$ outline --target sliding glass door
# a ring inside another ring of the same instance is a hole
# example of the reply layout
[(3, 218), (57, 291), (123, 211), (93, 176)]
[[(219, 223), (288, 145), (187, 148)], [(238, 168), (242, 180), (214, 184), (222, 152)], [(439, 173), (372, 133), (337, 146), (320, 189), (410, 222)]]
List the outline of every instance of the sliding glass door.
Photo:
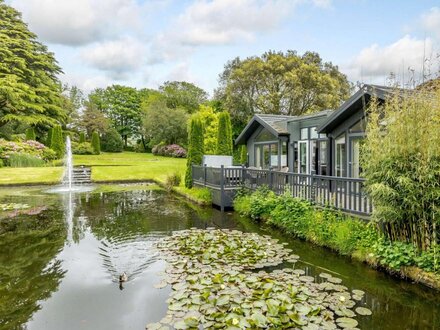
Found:
[(299, 141), (298, 144), (298, 154), (299, 152), (298, 159), (298, 173), (307, 174), (309, 173), (309, 141)]

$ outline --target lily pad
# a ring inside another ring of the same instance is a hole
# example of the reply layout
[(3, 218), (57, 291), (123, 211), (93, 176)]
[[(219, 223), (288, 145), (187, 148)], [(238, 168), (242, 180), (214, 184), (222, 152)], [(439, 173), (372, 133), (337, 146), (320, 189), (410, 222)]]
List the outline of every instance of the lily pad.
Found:
[(358, 307), (354, 310), (360, 315), (367, 316), (372, 314), (372, 311), (370, 309), (363, 307)]

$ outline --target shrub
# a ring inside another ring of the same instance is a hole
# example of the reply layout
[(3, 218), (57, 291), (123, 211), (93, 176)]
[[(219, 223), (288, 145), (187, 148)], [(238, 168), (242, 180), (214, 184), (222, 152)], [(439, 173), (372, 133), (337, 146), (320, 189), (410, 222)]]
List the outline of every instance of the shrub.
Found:
[(276, 197), (275, 193), (265, 186), (260, 186), (256, 191), (256, 192), (251, 195), (250, 202), (250, 211), (249, 216), (254, 220), (267, 219), (272, 211), (276, 205)]
[(93, 149), (93, 153), (96, 155), (99, 155), (101, 151), (101, 144), (99, 134), (97, 131), (94, 131), (92, 135), (92, 137), (91, 144)]
[(189, 137), (189, 145), (188, 152), (186, 169), (185, 178), (185, 188), (192, 188), (192, 165), (201, 165), (204, 152), (203, 129), (203, 125), (200, 119), (195, 117), (191, 119), (188, 133)]
[(102, 151), (109, 152), (122, 152), (124, 147), (124, 143), (119, 133), (115, 129), (111, 128), (103, 134), (101, 141), (101, 147)]
[(80, 144), (86, 142), (85, 132), (84, 134), (84, 132), (80, 132), (79, 137), (79, 142)]
[(35, 141), (36, 140), (36, 136), (34, 128), (28, 128), (26, 131), (26, 140), (31, 140)]
[(362, 164), (369, 194), (374, 205), (373, 214), (373, 220), (384, 225), (384, 232), (389, 240), (394, 241), (411, 242), (421, 250), (426, 250), (435, 244), (440, 234), (439, 225), (440, 214), (438, 205), (440, 185), (440, 150), (438, 143), (440, 136), (440, 89), (437, 95), (415, 92), (405, 95), (398, 93), (383, 105), (373, 100), (370, 104), (368, 116), (367, 134), (361, 155)]
[(62, 158), (64, 156), (65, 152), (65, 146), (62, 129), (59, 125), (53, 128), (51, 143), (51, 149), (54, 150), (58, 158)]
[(167, 176), (165, 183), (166, 189), (170, 191), (174, 186), (179, 186), (181, 182), (181, 174), (176, 172)]
[(176, 144), (168, 145), (159, 144), (159, 145), (153, 147), (152, 152), (154, 155), (158, 155), (177, 158), (184, 158), (188, 155), (187, 154), (186, 150), (182, 147)]
[(72, 142), (72, 152), (73, 154), (82, 155), (90, 155), (94, 154), (94, 150), (92, 146), (89, 142), (80, 143)]
[(41, 167), (45, 165), (45, 161), (42, 159), (30, 154), (23, 153), (17, 154), (19, 153), (12, 153), (8, 159), (8, 165), (15, 168), (22, 167)]
[(219, 114), (218, 119), (219, 120), (218, 127), (217, 144), (216, 155), (227, 155), (232, 156), (233, 152), (232, 131), (231, 125), (231, 121), (229, 113), (225, 111)]
[(49, 148), (51, 148), (51, 145), (53, 133), (53, 128), (49, 128), (47, 135), (47, 137), (45, 145)]
[(3, 159), (4, 163), (8, 165), (8, 160), (11, 155), (18, 154), (26, 154), (40, 159), (44, 161), (48, 161), (56, 159), (56, 155), (54, 151), (48, 148), (44, 145), (38, 142), (33, 140), (22, 142), (17, 142), (7, 141), (3, 139), (0, 139), (0, 159)]
[(0, 161), (0, 168), (4, 167), (4, 162), (1, 158)]

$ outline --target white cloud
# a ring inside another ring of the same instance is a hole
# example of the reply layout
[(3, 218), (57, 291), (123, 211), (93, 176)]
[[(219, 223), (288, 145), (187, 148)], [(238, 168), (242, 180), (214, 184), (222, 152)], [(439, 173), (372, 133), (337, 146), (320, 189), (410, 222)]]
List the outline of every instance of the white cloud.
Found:
[(257, 34), (269, 32), (274, 30), (289, 17), (296, 6), (304, 0), (274, 0), (270, 1), (256, 0), (196, 0), (185, 9), (164, 32), (158, 34), (152, 44), (153, 51), (150, 55), (150, 62), (154, 63), (166, 60), (172, 60), (186, 57), (196, 46), (209, 46), (228, 45), (256, 40)]
[(436, 7), (432, 7), (429, 12), (422, 15), (421, 19), (422, 25), (424, 29), (440, 38), (440, 8)]
[[(420, 73), (422, 68), (424, 59), (432, 57), (433, 51), (433, 43), (431, 39), (421, 40), (407, 35), (397, 41), (387, 46), (381, 46), (374, 44), (362, 50), (351, 62), (345, 69), (350, 78), (354, 80), (358, 80), (362, 78), (374, 78), (387, 77), (391, 72), (398, 74), (409, 70), (413, 70)], [(426, 69), (427, 71), (429, 63), (425, 62)]]
[(82, 45), (106, 38), (115, 36), (118, 32), (128, 27), (135, 28), (141, 23), (141, 19), (140, 15), (143, 8), (136, 0), (12, 0), (11, 5), (23, 13), (24, 20), (28, 23), (31, 29), (43, 40), (50, 43), (69, 45)]
[(312, 3), (317, 7), (327, 9), (327, 8), (331, 8), (332, 4), (332, 0), (312, 0)]
[(138, 69), (143, 65), (144, 61), (143, 59), (146, 52), (146, 48), (139, 40), (132, 38), (126, 37), (118, 40), (100, 43), (95, 46), (84, 49), (81, 53), (81, 57), (86, 63), (95, 68), (109, 73), (112, 78), (119, 79), (125, 78), (129, 74)]

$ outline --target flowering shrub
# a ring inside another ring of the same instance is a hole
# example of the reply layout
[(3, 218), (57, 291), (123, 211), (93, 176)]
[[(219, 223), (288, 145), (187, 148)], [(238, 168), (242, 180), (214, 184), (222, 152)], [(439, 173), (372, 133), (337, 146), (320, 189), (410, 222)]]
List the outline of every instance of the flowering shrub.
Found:
[(187, 154), (187, 151), (182, 147), (176, 144), (168, 145), (164, 145), (160, 144), (153, 147), (152, 152), (154, 155), (158, 155), (171, 157), (178, 158), (185, 158)]
[(48, 148), (43, 144), (36, 141), (30, 140), (23, 142), (19, 142), (7, 141), (3, 139), (0, 139), (0, 159), (4, 160), (6, 164), (11, 156), (16, 154), (33, 156), (34, 157), (46, 161), (48, 161), (56, 159), (56, 155), (54, 151)]

